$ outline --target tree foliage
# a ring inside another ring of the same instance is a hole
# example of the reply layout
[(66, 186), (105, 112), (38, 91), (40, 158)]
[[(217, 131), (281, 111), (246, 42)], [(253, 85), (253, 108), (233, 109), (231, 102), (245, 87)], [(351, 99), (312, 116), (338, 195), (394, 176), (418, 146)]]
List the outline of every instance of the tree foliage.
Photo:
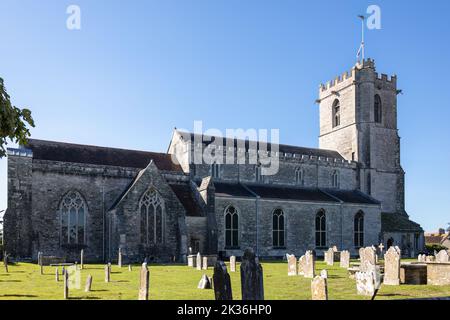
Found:
[(25, 108), (21, 109), (16, 107), (11, 104), (10, 97), (7, 93), (3, 79), (0, 77), (0, 158), (6, 155), (6, 145), (9, 140), (23, 145), (27, 143), (27, 139), (30, 135), (28, 125), (34, 128), (34, 121), (31, 115), (31, 111)]

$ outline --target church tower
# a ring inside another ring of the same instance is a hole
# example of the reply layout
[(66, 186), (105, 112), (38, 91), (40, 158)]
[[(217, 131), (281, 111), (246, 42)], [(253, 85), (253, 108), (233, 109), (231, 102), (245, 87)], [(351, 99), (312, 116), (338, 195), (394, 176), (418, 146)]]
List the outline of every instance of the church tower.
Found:
[(349, 72), (319, 87), (320, 125), (319, 148), (337, 150), (344, 158), (358, 162), (359, 168), (359, 185), (361, 190), (382, 202), (382, 212), (406, 214), (404, 208), (404, 172), (400, 164), (400, 140), (397, 127), (397, 76), (380, 75), (376, 72), (374, 60), (368, 59), (356, 64)]

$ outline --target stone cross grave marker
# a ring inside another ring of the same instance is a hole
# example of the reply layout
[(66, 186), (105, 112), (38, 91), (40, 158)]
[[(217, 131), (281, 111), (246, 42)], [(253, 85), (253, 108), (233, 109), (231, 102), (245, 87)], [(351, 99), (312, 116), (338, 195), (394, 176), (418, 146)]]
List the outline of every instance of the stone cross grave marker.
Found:
[(380, 257), (384, 256), (383, 255), (384, 246), (383, 243), (380, 243), (378, 247), (380, 252)]
[(435, 261), (439, 263), (444, 263), (449, 262), (449, 255), (447, 251), (445, 250), (440, 250), (435, 256)]
[(326, 278), (320, 276), (316, 276), (311, 282), (311, 288), (312, 300), (328, 300), (327, 282)]
[(203, 258), (202, 267), (203, 270), (207, 270), (208, 268), (208, 257), (204, 256)]
[(230, 256), (230, 272), (236, 272), (236, 256)]
[(202, 257), (200, 253), (201, 252), (198, 252), (196, 260), (196, 268), (197, 270), (201, 270), (202, 268)]
[(251, 249), (246, 249), (242, 258), (242, 262), (240, 268), (241, 278), (242, 300), (264, 300), (263, 272), (263, 270), (258, 258), (255, 255), (254, 251)]
[(345, 251), (341, 251), (340, 256), (340, 267), (345, 268), (349, 268), (350, 266), (350, 252), (347, 250), (343, 250)]
[(232, 290), (230, 277), (227, 271), (226, 264), (222, 261), (218, 260), (215, 265), (214, 269), (213, 280), (213, 284), (215, 296), (215, 300), (232, 300)]
[(197, 288), (200, 289), (212, 289), (211, 283), (209, 277), (205, 274), (204, 273), (201, 279), (198, 284)]
[(91, 291), (92, 281), (92, 276), (89, 274), (86, 281), (85, 288), (85, 292), (89, 292)]
[(297, 260), (295, 256), (296, 255), (287, 254), (288, 270), (288, 276), (297, 276)]
[(386, 285), (400, 285), (400, 276), (401, 254), (400, 249), (397, 247), (391, 246), (387, 251), (384, 257), (385, 266), (384, 267), (384, 279), (383, 283)]
[(141, 267), (140, 274), (140, 285), (138, 299), (141, 300), (148, 300), (149, 294), (149, 271), (146, 263), (143, 263)]
[(313, 254), (312, 251), (308, 250), (305, 254), (304, 274), (304, 277), (307, 278), (314, 278), (315, 276), (315, 259)]

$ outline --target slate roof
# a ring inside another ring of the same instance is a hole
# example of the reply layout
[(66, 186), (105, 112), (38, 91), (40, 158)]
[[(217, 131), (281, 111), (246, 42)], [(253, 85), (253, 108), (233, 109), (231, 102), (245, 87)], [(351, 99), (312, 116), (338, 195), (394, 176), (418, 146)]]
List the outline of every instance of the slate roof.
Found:
[(153, 160), (158, 169), (166, 171), (182, 171), (181, 166), (173, 163), (170, 154), (131, 150), (84, 145), (32, 139), (29, 139), (28, 144), (24, 147), (32, 150), (34, 159), (66, 162), (81, 163), (99, 165), (116, 166), (143, 169), (146, 168), (150, 161)]
[(191, 188), (188, 184), (170, 184), (171, 189), (173, 190), (175, 194), (182, 204), (186, 211), (186, 216), (204, 216), (203, 212), (203, 208), (199, 205), (198, 201), (194, 197)]
[[(304, 147), (295, 146), (282, 144), (278, 144), (278, 148), (280, 153), (286, 153), (306, 155), (312, 156), (334, 158), (338, 159), (345, 160), (337, 151), (331, 150), (314, 148)], [(185, 132), (180, 132), (181, 134), (185, 134), (190, 135), (191, 142), (198, 141), (202, 141), (206, 145), (207, 145), (213, 142), (217, 139), (223, 139), (223, 143), (227, 146), (226, 142), (230, 141), (230, 145), (232, 139), (223, 137), (215, 136), (202, 135), (193, 133)], [(260, 144), (263, 145), (265, 150), (270, 151), (272, 150), (272, 146), (277, 146), (277, 144), (268, 143), (266, 148), (265, 145), (267, 144), (263, 142), (258, 142), (252, 141), (247, 139), (245, 140), (234, 138), (232, 144), (236, 148), (242, 145), (245, 145), (245, 150), (248, 151), (251, 142), (256, 143), (259, 151)]]
[(382, 230), (385, 232), (423, 232), (423, 230), (419, 224), (410, 220), (407, 215), (403, 215), (395, 213), (391, 213), (381, 212), (381, 218)]
[(301, 201), (326, 202), (337, 203), (341, 201), (348, 203), (369, 204), (379, 205), (378, 201), (356, 190), (324, 190), (317, 188), (309, 188), (288, 186), (276, 185), (237, 184), (220, 182), (213, 182), (216, 190), (216, 196), (243, 197), (250, 197), (254, 198), (258, 196), (264, 199), (294, 200)]

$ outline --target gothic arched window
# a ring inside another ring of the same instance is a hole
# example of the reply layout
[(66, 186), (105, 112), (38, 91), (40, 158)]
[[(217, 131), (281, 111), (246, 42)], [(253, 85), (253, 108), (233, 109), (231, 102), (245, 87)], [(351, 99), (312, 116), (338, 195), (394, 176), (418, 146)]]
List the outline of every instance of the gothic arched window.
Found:
[(333, 127), (336, 127), (340, 125), (340, 103), (338, 99), (336, 99), (333, 103), (332, 107), (333, 119), (332, 118)]
[(142, 195), (139, 205), (140, 211), (140, 223), (141, 243), (147, 245), (154, 245), (164, 243), (164, 204), (159, 194), (155, 189), (151, 188)]
[(60, 234), (61, 244), (64, 245), (70, 244), (71, 245), (82, 245), (86, 243), (86, 224), (87, 206), (85, 201), (79, 192), (75, 191), (71, 191), (64, 196), (60, 204), (60, 219), (61, 225)]
[(276, 209), (273, 213), (273, 247), (284, 247), (285, 245), (285, 223), (284, 214), (282, 210), (280, 209)]
[(304, 184), (304, 170), (301, 168), (296, 168), (295, 174), (296, 184), (299, 185), (303, 186)]
[(354, 244), (356, 248), (359, 248), (364, 246), (364, 216), (363, 212), (360, 211), (355, 215), (354, 220)]
[(338, 170), (334, 170), (332, 173), (331, 178), (331, 183), (333, 188), (339, 188), (340, 184), (340, 179), (339, 172)]
[(324, 210), (320, 210), (316, 215), (315, 224), (315, 231), (316, 247), (320, 248), (322, 247), (326, 247), (326, 217), (325, 212)]
[(377, 94), (374, 99), (374, 121), (377, 123), (381, 123), (382, 121), (382, 105), (380, 96)]
[(239, 219), (238, 212), (234, 206), (228, 206), (225, 211), (225, 246), (228, 248), (237, 248), (239, 245)]

